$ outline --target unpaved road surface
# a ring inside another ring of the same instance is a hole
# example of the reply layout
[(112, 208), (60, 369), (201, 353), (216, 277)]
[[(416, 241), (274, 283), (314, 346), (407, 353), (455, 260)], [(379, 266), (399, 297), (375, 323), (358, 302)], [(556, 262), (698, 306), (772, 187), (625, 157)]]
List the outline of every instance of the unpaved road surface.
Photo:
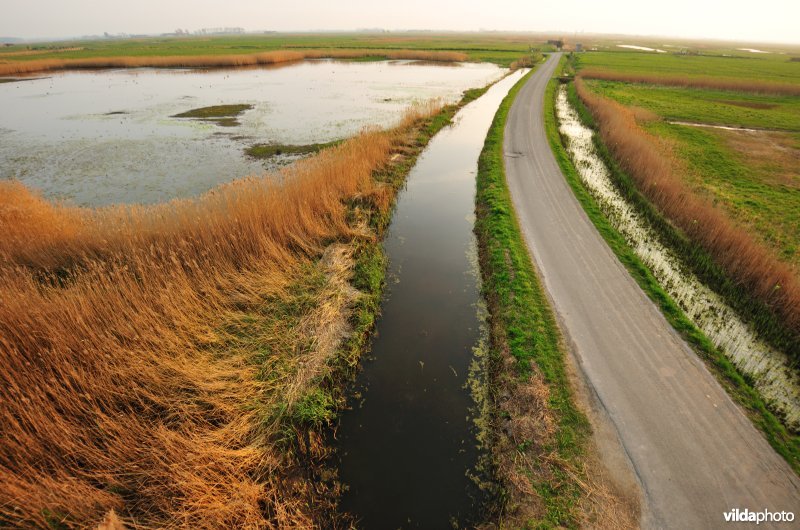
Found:
[[(642, 526), (646, 528), (702, 529), (749, 526), (744, 523), (726, 523), (722, 513), (735, 508), (754, 510), (793, 511), (798, 518), (794, 523), (775, 523), (776, 528), (792, 528), (800, 519), (800, 481), (785, 461), (771, 447), (697, 357), (628, 274), (591, 223), (568, 186), (549, 147), (543, 124), (543, 97), (547, 83), (557, 65), (558, 55), (554, 53), (527, 82), (514, 101), (505, 130), (505, 168), (513, 202), (527, 243), (553, 303), (579, 369), (607, 413), (642, 487)], [(773, 527), (763, 522), (758, 528)]]

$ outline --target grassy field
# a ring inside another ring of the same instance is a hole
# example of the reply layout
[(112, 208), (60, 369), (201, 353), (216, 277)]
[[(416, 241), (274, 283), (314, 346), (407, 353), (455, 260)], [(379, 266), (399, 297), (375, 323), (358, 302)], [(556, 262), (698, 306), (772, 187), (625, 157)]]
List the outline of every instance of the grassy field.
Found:
[(468, 60), (492, 62), (505, 67), (529, 52), (532, 48), (536, 51), (550, 51), (553, 47), (543, 44), (544, 39), (541, 35), (481, 34), (462, 35), (458, 34), (441, 35), (412, 33), (396, 33), (391, 36), (380, 34), (343, 34), (273, 34), (237, 36), (146, 38), (138, 39), (81, 41), (36, 45), (31, 49), (23, 45), (16, 45), (0, 49), (0, 63), (52, 59), (58, 60), (104, 58), (181, 56), (216, 56), (250, 54), (272, 51), (336, 51), (353, 50), (373, 53), (373, 58), (387, 58), (393, 52), (404, 50), (423, 52), (454, 52), (464, 54)]
[[(555, 110), (556, 82), (551, 80), (545, 96), (545, 104), (548, 111), (545, 115), (545, 126), (548, 139), (558, 163), (576, 197), (603, 238), (642, 289), (661, 310), (668, 321), (708, 364), (728, 392), (746, 411), (756, 426), (763, 431), (768, 441), (796, 471), (800, 472), (800, 436), (787, 430), (780, 420), (768, 408), (762, 397), (738, 371), (724, 353), (715, 347), (711, 342), (687, 317), (661, 286), (647, 267), (610, 223), (583, 183), (568, 154), (559, 133)], [(611, 170), (615, 183), (627, 200), (631, 201), (653, 226), (659, 227), (668, 244), (687, 256), (696, 257), (708, 266), (705, 271), (695, 270), (707, 283), (731, 298), (738, 290), (717, 267), (709, 266), (712, 262), (702, 250), (671, 227), (669, 223), (638, 190), (633, 180), (618, 168), (608, 150), (601, 144), (598, 149)], [(572, 105), (577, 109), (585, 123), (593, 125), (593, 117), (583, 105), (572, 87), (569, 92)], [(560, 67), (570, 70), (565, 56)], [(775, 328), (769, 319), (765, 326)], [(746, 316), (755, 316), (745, 311)]]
[(652, 124), (646, 129), (659, 137), (669, 140), (685, 168), (684, 177), (696, 193), (707, 198), (727, 213), (730, 218), (773, 250), (779, 258), (792, 266), (800, 274), (800, 169), (800, 133), (753, 133), (672, 125), (659, 121)]
[[(725, 50), (706, 50), (703, 55), (688, 55), (617, 51), (602, 51), (579, 54), (579, 68), (600, 68), (611, 71), (629, 74), (642, 74), (673, 75), (685, 77), (707, 77), (762, 80), (800, 84), (800, 63), (789, 60), (795, 56), (800, 55), (800, 50), (792, 48), (792, 52), (785, 55), (774, 53), (755, 56), (731, 49)], [(724, 55), (726, 50), (730, 57)]]
[[(595, 92), (615, 100), (627, 106), (634, 106), (648, 109), (664, 120), (673, 121), (684, 121), (740, 127), (773, 129), (800, 132), (800, 97), (787, 95), (767, 95), (709, 89), (673, 87), (588, 79), (586, 84)], [(798, 79), (800, 79), (800, 67), (798, 67)]]
[[(744, 82), (735, 90), (665, 86), (660, 84), (586, 79), (583, 100), (590, 100), (593, 112), (604, 112), (600, 125), (605, 141), (631, 174), (641, 173), (640, 187), (659, 179), (659, 189), (644, 190), (667, 217), (702, 245), (742, 288), (771, 307), (796, 334), (798, 324), (795, 286), (800, 280), (798, 264), (800, 193), (800, 144), (800, 97), (758, 93), (749, 90), (748, 83), (774, 79), (784, 86), (800, 86), (800, 64), (780, 55), (762, 59), (624, 52), (580, 54), (575, 66), (579, 73), (590, 67), (623, 76), (644, 72), (713, 76)], [(761, 128), (766, 130), (744, 131), (670, 123), (677, 121), (703, 125)], [(767, 269), (775, 271), (776, 285), (758, 284), (769, 276)], [(717, 221), (692, 225), (692, 219), (714, 217)], [(621, 115), (628, 113), (627, 124), (623, 128)], [(792, 273), (776, 272), (787, 265)], [(611, 128), (609, 119), (621, 122)], [(689, 213), (688, 200), (696, 211)], [(691, 190), (688, 195), (678, 189)]]
[[(644, 129), (667, 142), (666, 148), (682, 163), (682, 174), (696, 192), (705, 196), (728, 213), (730, 217), (775, 251), (779, 258), (797, 268), (800, 263), (800, 160), (800, 97), (762, 95), (737, 92), (656, 86), (626, 83), (590, 80), (585, 84), (594, 92), (629, 107), (637, 107), (653, 112), (657, 119), (644, 120)], [(741, 131), (699, 127), (668, 123), (672, 121), (719, 125), (736, 128), (761, 128), (765, 131)]]

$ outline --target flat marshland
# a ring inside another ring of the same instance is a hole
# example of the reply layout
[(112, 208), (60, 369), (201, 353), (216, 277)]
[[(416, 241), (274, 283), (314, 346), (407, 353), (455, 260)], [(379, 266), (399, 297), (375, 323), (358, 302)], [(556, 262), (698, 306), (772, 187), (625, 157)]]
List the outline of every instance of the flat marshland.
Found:
[(543, 43), (543, 36), (521, 33), (482, 34), (478, 33), (422, 34), (415, 32), (394, 32), (390, 36), (382, 33), (326, 34), (290, 33), (236, 36), (143, 38), (137, 39), (76, 41), (71, 43), (44, 44), (35, 46), (15, 45), (0, 50), (0, 71), (32, 71), (41, 67), (61, 68), (69, 61), (86, 67), (119, 66), (153, 66), (179, 66), (180, 61), (187, 66), (230, 66), (236, 64), (272, 64), (279, 62), (321, 57), (368, 60), (401, 59), (448, 61), (485, 61), (507, 66), (532, 50), (552, 51), (552, 46)]
[[(602, 139), (622, 168), (635, 179), (640, 190), (689, 238), (699, 244), (741, 289), (777, 315), (791, 336), (800, 332), (800, 274), (798, 264), (800, 194), (798, 169), (800, 121), (800, 65), (783, 56), (762, 59), (603, 52), (580, 55), (577, 92), (597, 121)], [(685, 83), (672, 82), (681, 70), (687, 74)], [(653, 75), (642, 75), (643, 66), (650, 64)], [(704, 71), (703, 78), (693, 76)]]
[[(798, 97), (751, 87), (687, 86), (629, 77), (630, 72), (652, 63), (651, 71), (669, 70), (673, 74), (683, 60), (691, 72), (701, 63), (707, 76), (730, 75), (729, 60), (750, 72), (743, 80), (770, 78), (768, 71), (781, 72), (785, 79), (800, 83), (800, 77), (787, 75), (787, 57), (764, 60), (620, 52), (581, 54), (564, 63), (565, 71), (577, 71), (577, 81), (549, 94), (565, 129), (554, 127), (556, 111), (548, 131), (553, 148), (566, 158), (568, 150), (579, 150), (580, 168), (562, 162), (565, 175), (597, 227), (640, 285), (661, 308), (669, 321), (708, 363), (735, 400), (742, 405), (773, 446), (795, 469), (800, 465), (800, 442), (797, 435), (798, 401), (798, 279), (795, 219), (800, 208), (797, 186)], [(608, 73), (600, 78), (591, 77), (598, 66)], [(768, 74), (757, 76), (762, 67)]]
[(230, 528), (312, 526), (337, 488), (335, 481), (317, 477), (312, 470), (325, 454), (318, 432), (332, 417), (338, 395), (333, 381), (355, 364), (375, 308), (375, 275), (381, 266), (375, 245), (403, 173), (426, 139), (448, 117), (430, 106), (412, 111), (395, 129), (369, 131), (283, 170), (280, 179), (251, 178), (224, 185), (200, 197), (151, 206), (124, 206), (88, 209), (46, 201), (17, 183), (4, 182), (0, 191), (0, 353), (0, 420), (3, 443), (0, 452), (0, 520), (3, 525), (66, 528), (92, 526), (113, 508), (126, 522), (157, 527)]
[[(418, 49), (406, 42), (370, 49), (249, 49), (248, 39), (231, 39), (234, 48), (222, 46), (226, 39), (196, 39), (192, 45), (178, 40), (143, 41), (85, 44), (0, 56), (0, 70), (7, 73), (68, 70), (9, 87), (43, 92), (39, 105), (71, 109), (70, 115), (58, 115), (46, 141), (67, 143), (86, 131), (89, 139), (126, 127), (125, 146), (149, 140), (160, 125), (204, 130), (212, 141), (238, 140), (258, 112), (271, 112), (270, 135), (251, 134), (236, 152), (254, 163), (281, 157), (314, 155), (268, 174), (210, 186), (164, 192), (158, 178), (132, 176), (131, 165), (120, 164), (121, 186), (99, 171), (96, 178), (46, 179), (41, 193), (25, 185), (38, 171), (22, 171), (19, 180), (0, 180), (0, 356), (0, 437), (0, 526), (67, 528), (95, 527), (103, 518), (134, 527), (250, 528), (330, 527), (343, 522), (336, 505), (342, 486), (329, 465), (330, 441), (323, 438), (344, 403), (345, 383), (355, 371), (379, 307), (386, 262), (379, 242), (388, 224), (395, 195), (426, 142), (451, 119), (459, 105), (453, 101), (462, 88), (496, 80), (503, 71), (493, 65), (468, 64), (419, 81), (399, 98), (393, 72), (435, 68), (417, 61), (453, 62), (471, 58), (463, 50)], [(281, 123), (273, 106), (244, 96), (187, 95), (188, 80), (205, 74), (225, 93), (238, 73), (262, 75), (261, 70), (176, 71), (168, 68), (266, 66), (286, 64), (269, 72), (297, 74), (324, 67), (346, 93), (349, 70), (375, 69), (389, 89), (359, 101), (356, 122), (366, 108), (402, 108), (434, 91), (444, 92), (444, 102), (416, 105), (395, 127), (367, 129), (346, 141), (313, 120), (331, 120), (330, 108), (317, 113), (318, 94), (293, 121), (314, 129), (288, 143), (273, 132)], [(101, 107), (76, 114), (76, 104), (55, 99), (112, 86)], [(20, 111), (4, 134), (4, 153), (16, 165), (33, 158), (8, 142), (26, 122)], [(522, 42), (481, 50), (506, 65), (531, 53)], [(141, 93), (150, 81), (164, 101), (146, 110), (119, 92)], [(79, 163), (103, 157), (105, 138), (66, 160)], [(89, 90), (52, 90), (53, 83), (74, 83)], [(465, 90), (461, 105), (481, 96), (482, 89)], [(319, 57), (351, 60), (347, 63), (298, 60)], [(72, 69), (122, 68), (112, 72), (76, 72)], [(147, 194), (118, 195), (141, 184)], [(204, 163), (192, 158), (178, 161), (191, 169)], [(164, 70), (123, 70), (145, 66)], [(178, 197), (167, 203), (151, 197)]]
[[(505, 34), (404, 34), (262, 35), (105, 40), (7, 47), (0, 51), (0, 76), (19, 76), (0, 87), (12, 102), (0, 119), (0, 464), (0, 527), (90, 528), (113, 512), (131, 527), (254, 528), (346, 526), (336, 502), (344, 488), (330, 464), (330, 431), (380, 308), (386, 261), (381, 244), (398, 190), (429, 138), (483, 90), (461, 90), (498, 79), (505, 67), (535, 67), (547, 46), (540, 36)], [(727, 289), (722, 293), (767, 339), (793, 355), (800, 355), (800, 174), (800, 61), (721, 48), (702, 55), (597, 51), (574, 55), (572, 98), (582, 97), (584, 118), (594, 120), (607, 151), (663, 220), (658, 227), (692, 251), (686, 262)], [(637, 507), (594, 483), (590, 428), (575, 404), (558, 329), (515, 223), (503, 175), (502, 129), (517, 87), (499, 108), (479, 163), (477, 229), (491, 323), (494, 398), (490, 439), (498, 501), (488, 516), (549, 526), (588, 524), (622, 506), (614, 525), (635, 526)], [(418, 105), (397, 124), (398, 110), (432, 95), (444, 96), (444, 103)], [(292, 162), (262, 177), (240, 178), (277, 160)], [(77, 110), (79, 92), (102, 106)], [(146, 92), (158, 101), (149, 107), (130, 96)]]
[[(416, 101), (440, 98), (445, 103), (456, 103), (465, 89), (488, 84), (504, 74), (502, 69), (492, 64), (460, 63), (447, 67), (415, 61), (366, 62), (322, 60), (286, 63), (274, 66), (209, 70), (168, 68), (126, 69), (58, 72), (27, 81), (0, 85), (0, 100), (6, 102), (0, 121), (0, 179), (17, 179), (29, 187), (40, 190), (46, 198), (66, 199), (83, 206), (100, 206), (117, 203), (155, 203), (199, 195), (224, 182), (280, 167), (309, 154), (309, 145), (329, 143), (353, 136), (367, 125), (391, 126), (402, 111)], [(264, 145), (284, 146), (269, 156), (250, 156), (256, 154), (266, 155)]]

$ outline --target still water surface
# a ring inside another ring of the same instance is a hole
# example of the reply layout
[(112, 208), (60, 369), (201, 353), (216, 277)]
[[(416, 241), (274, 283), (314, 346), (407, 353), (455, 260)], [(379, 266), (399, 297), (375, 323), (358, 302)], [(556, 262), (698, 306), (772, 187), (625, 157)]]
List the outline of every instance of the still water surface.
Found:
[(480, 284), (476, 268), (475, 240), (473, 232), (476, 164), (489, 126), (501, 100), (524, 72), (515, 72), (491, 88), (485, 95), (459, 111), (453, 125), (441, 131), (430, 143), (407, 178), (407, 188), (401, 192), (385, 245), (390, 262), (390, 285), (372, 345), (371, 360), (366, 362), (356, 384), (360, 391), (351, 410), (343, 414), (338, 432), (340, 455), (340, 479), (350, 488), (343, 498), (342, 508), (357, 517), (361, 529), (446, 528), (469, 526), (480, 515), (481, 493), (471, 478), (479, 459), (474, 412), (475, 402), (469, 388), (475, 360), (474, 350), (481, 343)]
[[(304, 144), (325, 142), (351, 136), (367, 125), (389, 126), (397, 120), (402, 110), (415, 101), (437, 98), (455, 102), (465, 89), (484, 85), (500, 77), (505, 71), (489, 63), (441, 66), (404, 61), (362, 62), (341, 62), (322, 60), (266, 68), (217, 70), (143, 69), (59, 73), (43, 78), (0, 85), (0, 179), (15, 178), (53, 198), (65, 198), (77, 204), (94, 206), (122, 202), (150, 203), (200, 194), (220, 183), (263, 171), (272, 166), (244, 156), (244, 149), (253, 143)], [(252, 104), (254, 108), (242, 114), (237, 127), (228, 127), (170, 116), (196, 108), (222, 104)]]

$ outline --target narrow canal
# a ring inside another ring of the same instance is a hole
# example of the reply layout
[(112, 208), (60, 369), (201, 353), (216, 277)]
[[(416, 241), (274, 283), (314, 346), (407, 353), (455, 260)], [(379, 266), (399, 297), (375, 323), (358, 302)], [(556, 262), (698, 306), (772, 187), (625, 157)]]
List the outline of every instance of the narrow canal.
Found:
[(475, 350), (481, 341), (480, 288), (473, 229), (476, 163), (491, 122), (501, 100), (525, 72), (517, 71), (494, 85), (485, 95), (461, 109), (452, 124), (434, 137), (408, 177), (407, 187), (400, 195), (385, 247), (390, 261), (387, 292), (370, 354), (357, 381), (358, 395), (351, 410), (343, 414), (339, 428), (340, 480), (350, 488), (343, 496), (342, 509), (358, 519), (358, 528), (372, 529), (465, 527), (478, 517), (481, 503), (480, 490), (472, 479), (480, 454), (477, 444), (474, 412), (475, 402), (468, 384)]

